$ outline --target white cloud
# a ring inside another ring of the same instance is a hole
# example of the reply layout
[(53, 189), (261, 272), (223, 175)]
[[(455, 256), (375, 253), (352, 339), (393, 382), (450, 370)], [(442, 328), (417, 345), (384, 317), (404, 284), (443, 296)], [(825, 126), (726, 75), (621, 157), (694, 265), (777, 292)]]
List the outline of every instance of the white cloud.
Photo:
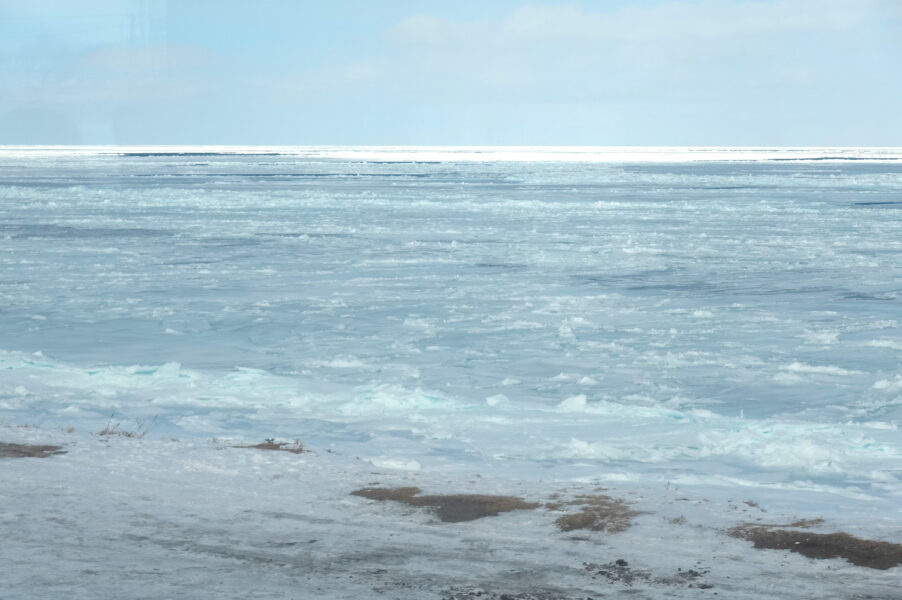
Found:
[(615, 11), (603, 12), (587, 10), (577, 5), (551, 5), (529, 4), (519, 8), (503, 19), (462, 22), (424, 15), (409, 16), (396, 25), (392, 33), (397, 41), (433, 46), (453, 45), (459, 47), (482, 45), (517, 47), (550, 41), (572, 45), (594, 44), (605, 41), (620, 42), (649, 42), (680, 39), (687, 40), (730, 40), (739, 36), (770, 35), (788, 32), (835, 31), (853, 29), (862, 21), (879, 15), (887, 3), (867, 0), (796, 0), (727, 2), (709, 0), (705, 2), (666, 2), (655, 5), (629, 6)]
[[(212, 36), (188, 35), (177, 26), (186, 16), (162, 0), (147, 0), (150, 24), (169, 15), (145, 35), (132, 34), (129, 0), (87, 0), (77, 8), (63, 0), (34, 0), (4, 28), (0, 19), (0, 86), (0, 112), (41, 105), (82, 122), (135, 124), (135, 130), (177, 134), (222, 130), (217, 118), (257, 139), (263, 129), (280, 135), (292, 121), (305, 140), (316, 130), (321, 141), (500, 143), (783, 143), (890, 142), (897, 113), (891, 99), (902, 93), (897, 56), (902, 52), (902, 2), (894, 0), (651, 0), (636, 2), (531, 3), (499, 16), (471, 19), (449, 17), (459, 10), (442, 5), (442, 13), (410, 15), (377, 34), (369, 29), (353, 39), (339, 35), (336, 42), (256, 38), (230, 20), (209, 24), (219, 35), (241, 32), (232, 40), (221, 40), (214, 51), (172, 44), (175, 39), (210, 45)], [(322, 24), (341, 33), (344, 22)], [(157, 127), (146, 116), (158, 113)]]
[[(628, 6), (614, 10), (591, 10), (578, 5), (527, 4), (501, 18), (464, 21), (426, 15), (412, 15), (400, 21), (388, 34), (401, 53), (382, 71), (413, 91), (446, 95), (451, 98), (470, 94), (485, 98), (527, 95), (541, 101), (590, 101), (656, 93), (691, 95), (733, 89), (739, 93), (783, 86), (815, 86), (836, 81), (835, 63), (853, 59), (841, 46), (848, 43), (859, 50), (870, 42), (865, 36), (893, 12), (892, 3), (880, 0), (790, 0), (730, 2), (709, 0), (701, 2), (676, 1)], [(859, 76), (880, 66), (869, 66), (850, 76)]]

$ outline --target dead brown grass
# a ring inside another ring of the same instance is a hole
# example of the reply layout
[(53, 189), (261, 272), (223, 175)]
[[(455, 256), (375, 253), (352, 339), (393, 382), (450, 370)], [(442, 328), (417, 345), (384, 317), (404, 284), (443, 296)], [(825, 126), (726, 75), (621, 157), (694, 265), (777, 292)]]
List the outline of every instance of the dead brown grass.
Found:
[(365, 488), (354, 491), (352, 495), (359, 496), (374, 500), (383, 501), (387, 500), (404, 503), (413, 506), (430, 508), (442, 522), (460, 522), (473, 520), (515, 510), (526, 510), (538, 508), (540, 504), (525, 501), (521, 498), (506, 496), (463, 494), (443, 495), (420, 495), (422, 490), (415, 487), (401, 487), (397, 488)]
[(142, 439), (156, 423), (158, 419), (157, 415), (149, 419), (138, 419), (136, 422), (137, 430), (130, 430), (120, 429), (121, 422), (114, 422), (116, 414), (112, 413), (106, 425), (102, 430), (98, 431), (96, 435), (103, 437), (116, 436), (130, 438)]
[(144, 437), (143, 433), (127, 430), (118, 429), (118, 425), (114, 427), (107, 427), (97, 432), (97, 435), (102, 437), (115, 436), (140, 439)]
[(564, 502), (556, 502), (545, 504), (549, 510), (560, 510), (567, 506), (577, 506), (581, 508), (578, 512), (567, 514), (556, 519), (555, 523), (561, 531), (571, 531), (580, 529), (592, 531), (599, 531), (610, 534), (623, 532), (631, 526), (632, 518), (643, 513), (631, 509), (624, 501), (602, 494), (576, 496), (571, 500)]
[[(876, 569), (885, 570), (902, 564), (902, 545), (880, 541), (861, 539), (844, 532), (829, 533), (825, 534), (780, 528), (784, 526), (752, 524), (748, 523), (731, 528), (728, 532), (730, 536), (747, 540), (753, 542), (755, 548), (787, 550), (799, 553), (807, 557), (817, 559), (842, 558), (855, 565)], [(788, 526), (792, 527), (806, 528), (819, 524), (822, 519), (800, 520)]]
[(60, 446), (48, 445), (40, 445), (18, 444), (0, 442), (0, 458), (22, 458), (26, 457), (39, 458), (43, 458), (54, 455), (67, 453)]

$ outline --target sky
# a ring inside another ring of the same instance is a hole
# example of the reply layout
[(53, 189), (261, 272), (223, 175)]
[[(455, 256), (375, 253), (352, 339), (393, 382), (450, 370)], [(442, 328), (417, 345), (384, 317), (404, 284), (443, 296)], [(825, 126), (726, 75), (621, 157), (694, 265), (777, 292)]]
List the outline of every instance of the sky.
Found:
[(358, 0), (78, 0), (0, 0), (0, 144), (522, 145), (902, 146), (902, 0), (603, 0), (577, 2)]

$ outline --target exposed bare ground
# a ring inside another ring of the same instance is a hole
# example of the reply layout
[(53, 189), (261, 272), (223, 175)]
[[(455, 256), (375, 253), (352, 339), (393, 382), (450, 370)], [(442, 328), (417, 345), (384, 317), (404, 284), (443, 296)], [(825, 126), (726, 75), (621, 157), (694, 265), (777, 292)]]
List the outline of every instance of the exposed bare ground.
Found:
[(654, 584), (661, 585), (702, 589), (712, 589), (713, 585), (705, 581), (705, 577), (710, 573), (710, 569), (700, 566), (700, 563), (696, 563), (695, 568), (684, 569), (680, 567), (669, 575), (655, 576), (650, 570), (632, 567), (625, 559), (619, 559), (605, 564), (583, 563), (583, 568), (592, 574), (592, 579), (600, 579), (608, 583), (629, 587), (636, 583)]
[(380, 501), (390, 500), (414, 506), (432, 508), (437, 517), (444, 522), (463, 522), (516, 510), (525, 510), (538, 508), (540, 504), (525, 501), (521, 498), (506, 496), (458, 494), (448, 495), (418, 495), (423, 491), (415, 487), (401, 487), (397, 488), (365, 488), (354, 491), (350, 494)]
[(477, 598), (480, 600), (575, 600), (570, 597), (566, 597), (554, 592), (546, 592), (540, 591), (525, 593), (503, 593), (484, 590), (477, 588), (451, 588), (444, 593), (441, 600), (473, 600)]
[(283, 451), (298, 454), (305, 452), (305, 448), (299, 439), (292, 442), (275, 442), (275, 439), (270, 438), (258, 444), (252, 445), (243, 445), (233, 446), (231, 447), (274, 451)]
[(42, 458), (57, 454), (62, 454), (67, 453), (60, 446), (48, 445), (39, 445), (17, 444), (0, 442), (0, 459), (5, 458), (18, 458), (29, 457)]
[(643, 513), (631, 509), (624, 501), (601, 494), (575, 496), (572, 500), (549, 503), (545, 506), (550, 510), (559, 510), (566, 506), (578, 506), (582, 508), (577, 512), (564, 515), (556, 519), (555, 523), (561, 531), (571, 531), (579, 529), (594, 531), (600, 531), (610, 534), (623, 532), (632, 525), (632, 518)]
[[(751, 524), (748, 523), (731, 528), (728, 533), (733, 537), (749, 540), (753, 542), (755, 548), (789, 550), (814, 559), (843, 558), (854, 565), (884, 570), (902, 564), (902, 545), (880, 541), (861, 539), (844, 532), (838, 532), (825, 534), (782, 528), (787, 526)], [(788, 527), (806, 528), (821, 523), (820, 519), (814, 520), (803, 520), (792, 523)]]

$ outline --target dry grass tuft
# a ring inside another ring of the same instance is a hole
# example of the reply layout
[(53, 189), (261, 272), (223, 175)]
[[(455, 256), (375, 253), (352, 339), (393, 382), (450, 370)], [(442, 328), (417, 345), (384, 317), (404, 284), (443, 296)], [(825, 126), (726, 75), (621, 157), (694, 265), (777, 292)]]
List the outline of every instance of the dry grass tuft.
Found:
[(267, 438), (265, 441), (254, 445), (245, 445), (231, 446), (235, 448), (256, 449), (270, 451), (282, 451), (296, 454), (300, 454), (306, 451), (302, 442), (298, 438), (291, 442), (277, 442), (272, 438)]
[(96, 434), (103, 437), (116, 436), (129, 438), (142, 439), (156, 423), (159, 418), (155, 416), (150, 419), (141, 419), (137, 420), (137, 430), (133, 431), (120, 429), (121, 422), (112, 423), (115, 416), (114, 412), (110, 417), (105, 427)]
[(801, 528), (806, 529), (810, 528), (815, 527), (824, 523), (824, 519), (820, 518), (815, 518), (813, 519), (800, 519), (788, 525), (788, 527)]
[(432, 508), (437, 517), (444, 522), (460, 522), (473, 520), (515, 510), (526, 510), (538, 508), (540, 504), (525, 501), (521, 498), (506, 496), (460, 494), (448, 495), (432, 495), (420, 496), (421, 490), (415, 487), (401, 487), (397, 488), (365, 488), (354, 491), (352, 495), (359, 496), (374, 500), (383, 501), (387, 500), (405, 503), (412, 506)]
[(102, 430), (98, 431), (96, 435), (104, 437), (115, 436), (140, 439), (144, 437), (143, 433), (127, 430), (122, 430), (118, 428), (118, 423), (114, 427), (106, 427)]

